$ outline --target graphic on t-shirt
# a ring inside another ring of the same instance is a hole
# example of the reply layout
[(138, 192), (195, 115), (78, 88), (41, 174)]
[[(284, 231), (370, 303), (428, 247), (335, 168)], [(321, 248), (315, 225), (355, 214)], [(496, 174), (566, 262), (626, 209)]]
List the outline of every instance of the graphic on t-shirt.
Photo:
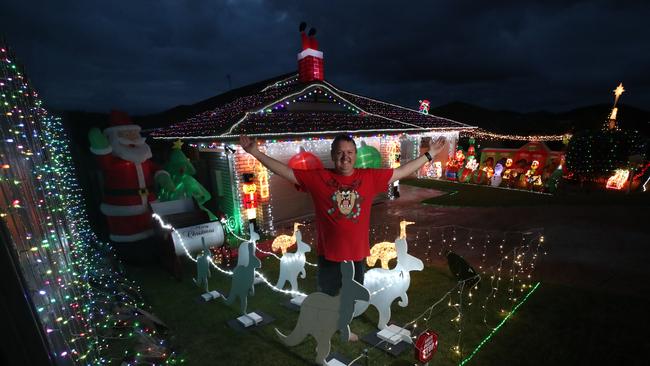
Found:
[(360, 184), (360, 180), (355, 181), (350, 185), (342, 185), (333, 178), (327, 185), (335, 189), (331, 197), (333, 205), (333, 207), (328, 210), (328, 214), (338, 217), (344, 217), (350, 219), (355, 220), (359, 217), (361, 209), (361, 203), (363, 199), (356, 190)]

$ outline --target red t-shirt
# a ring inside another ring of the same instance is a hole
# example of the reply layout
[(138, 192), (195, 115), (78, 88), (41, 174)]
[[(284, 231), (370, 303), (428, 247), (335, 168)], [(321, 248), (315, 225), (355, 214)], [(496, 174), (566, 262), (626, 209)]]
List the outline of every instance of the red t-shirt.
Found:
[(360, 261), (370, 255), (369, 248), (369, 228), (371, 204), (376, 194), (386, 191), (388, 183), (393, 173), (393, 169), (355, 169), (353, 174), (349, 176), (343, 176), (325, 169), (319, 170), (294, 170), (294, 174), (301, 189), (310, 193), (314, 204), (317, 231), (318, 235), (317, 252), (328, 260), (339, 262), (346, 260)]

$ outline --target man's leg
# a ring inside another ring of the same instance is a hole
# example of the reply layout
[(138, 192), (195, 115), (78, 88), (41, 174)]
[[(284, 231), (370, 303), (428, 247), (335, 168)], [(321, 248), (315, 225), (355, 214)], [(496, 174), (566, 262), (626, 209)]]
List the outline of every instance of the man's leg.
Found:
[(354, 280), (361, 284), (362, 286), (364, 283), (364, 278), (366, 266), (365, 265), (365, 258), (364, 260), (358, 261), (353, 262), (354, 264), (355, 271)]
[(318, 259), (317, 282), (317, 291), (322, 292), (331, 296), (335, 296), (338, 294), (341, 287), (341, 280), (340, 263), (327, 260), (324, 256), (319, 256)]

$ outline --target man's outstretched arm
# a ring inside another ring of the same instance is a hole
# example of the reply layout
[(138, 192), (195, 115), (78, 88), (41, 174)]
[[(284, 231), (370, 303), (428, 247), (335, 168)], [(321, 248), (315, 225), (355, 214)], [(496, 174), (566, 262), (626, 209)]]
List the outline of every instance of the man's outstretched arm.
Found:
[[(393, 174), (390, 180), (389, 179), (389, 184), (406, 177), (417, 171), (421, 167), (428, 162), (428, 158), (423, 154), (417, 158), (393, 170)], [(429, 149), (427, 150), (431, 156), (435, 156), (443, 147), (445, 142), (445, 138), (440, 137), (435, 142), (431, 141), (429, 145)]]
[(245, 151), (250, 154), (262, 163), (263, 165), (274, 173), (284, 178), (294, 184), (298, 184), (292, 169), (284, 163), (270, 157), (259, 150), (256, 143), (255, 139), (252, 139), (245, 135), (240, 135), (240, 144)]

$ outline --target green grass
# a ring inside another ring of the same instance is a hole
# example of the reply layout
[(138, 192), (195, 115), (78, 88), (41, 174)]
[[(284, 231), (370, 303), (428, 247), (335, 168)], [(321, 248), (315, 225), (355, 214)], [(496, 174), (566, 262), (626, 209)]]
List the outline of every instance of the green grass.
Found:
[(403, 184), (444, 191), (444, 195), (424, 200), (425, 204), (445, 206), (494, 207), (551, 205), (564, 205), (568, 204), (585, 205), (610, 205), (614, 204), (629, 205), (650, 205), (650, 195), (639, 192), (628, 194), (616, 191), (576, 192), (569, 193), (561, 191), (557, 194), (553, 195), (514, 189), (509, 189), (441, 180), (421, 179), (406, 179), (399, 181)]
[[(568, 365), (585, 364), (589, 361), (599, 364), (632, 364), (643, 359), (643, 347), (649, 348), (648, 337), (636, 338), (650, 324), (644, 301), (638, 298), (594, 292), (543, 283), (518, 310), (482, 347), (467, 364), (472, 365)], [(285, 347), (274, 333), (274, 327), (288, 333), (294, 326), (299, 313), (288, 310), (282, 305), (288, 298), (261, 285), (256, 286), (256, 294), (249, 299), (249, 311), (261, 310), (277, 319), (271, 324), (247, 333), (238, 333), (229, 328), (225, 322), (239, 316), (238, 306), (228, 306), (220, 302), (201, 303), (196, 300), (201, 292), (191, 281), (192, 265), (186, 264), (186, 278), (179, 282), (159, 267), (129, 267), (128, 274), (143, 287), (145, 296), (159, 317), (173, 330), (174, 343), (185, 359), (187, 365), (248, 365), (267, 364), (300, 365), (313, 363), (316, 342), (310, 337), (297, 347)], [(507, 314), (498, 312), (500, 308), (510, 309), (512, 304), (501, 298), (497, 303), (488, 303), (488, 310), (485, 314), (481, 309), (482, 301), (476, 300), (464, 310), (461, 345), (463, 353), (462, 358), (451, 350), (458, 340), (457, 328), (451, 320), (456, 313), (445, 301), (433, 310), (427, 327), (440, 335), (439, 351), (434, 358), (434, 365), (456, 365), (471, 354), (475, 348)], [(412, 273), (412, 283), (409, 291), (410, 305), (403, 309), (394, 302), (392, 320), (401, 323), (412, 320), (454, 286), (455, 282), (446, 269), (426, 267), (424, 271)], [(397, 359), (378, 350), (369, 350), (369, 365), (412, 365), (415, 360), (410, 349)], [(352, 322), (352, 330), (361, 335), (376, 329), (377, 311), (371, 306), (366, 313)], [(364, 342), (344, 343), (338, 340), (338, 332), (332, 339), (332, 351), (353, 358), (361, 354), (366, 346)], [(214, 272), (209, 287), (227, 292), (230, 287), (230, 278)], [(262, 272), (274, 282), (278, 269), (277, 260), (269, 258), (263, 260)], [(310, 267), (307, 279), (301, 282), (307, 292), (313, 291), (315, 271)], [(480, 300), (488, 286), (483, 286), (473, 297)], [(487, 313), (487, 325), (482, 321)], [(422, 321), (417, 329), (426, 326)], [(458, 300), (457, 293), (451, 300)]]
[[(129, 267), (128, 274), (143, 287), (145, 295), (158, 316), (171, 328), (175, 337), (174, 342), (189, 365), (203, 365), (226, 364), (230, 365), (269, 364), (298, 365), (313, 363), (316, 342), (310, 337), (297, 347), (287, 347), (280, 343), (274, 331), (275, 326), (287, 334), (295, 325), (298, 313), (287, 309), (282, 304), (288, 300), (287, 296), (274, 292), (262, 284), (256, 286), (256, 295), (249, 298), (249, 311), (261, 310), (274, 317), (275, 321), (271, 324), (247, 333), (237, 333), (227, 326), (226, 322), (239, 316), (238, 305), (228, 306), (219, 301), (204, 303), (196, 301), (201, 291), (194, 286), (190, 277), (193, 272), (192, 264), (187, 263), (186, 268), (186, 278), (179, 282), (159, 267)], [(418, 322), (418, 329), (428, 328), (438, 333), (440, 337), (439, 350), (435, 358), (437, 365), (455, 365), (471, 354), (474, 349), (504, 317), (505, 313), (498, 312), (500, 308), (510, 309), (512, 304), (501, 298), (487, 304), (490, 310), (485, 314), (481, 309), (482, 301), (475, 301), (469, 306), (469, 298), (464, 296), (465, 306), (461, 339), (458, 343), (458, 327), (451, 321), (458, 313), (447, 305), (449, 299), (445, 299), (430, 315), (428, 325), (423, 321)], [(457, 284), (448, 271), (427, 266), (423, 272), (413, 272), (408, 307), (403, 308), (393, 303), (392, 321), (403, 324), (413, 320)], [(414, 359), (412, 348), (396, 359), (380, 350), (371, 349), (368, 354), (370, 365), (412, 364)], [(373, 306), (366, 313), (352, 322), (351, 329), (361, 336), (376, 330), (377, 312)], [(367, 346), (364, 342), (349, 343), (340, 341), (337, 333), (332, 339), (332, 351), (353, 358), (361, 354)], [(227, 292), (230, 287), (230, 277), (214, 271), (210, 281), (210, 288)], [(277, 279), (278, 261), (272, 257), (263, 260), (262, 272), (273, 282)], [(315, 269), (308, 266), (308, 278), (300, 282), (306, 292), (314, 291)], [(474, 299), (484, 298), (488, 289), (485, 285), (474, 295)], [(457, 344), (462, 347), (463, 355), (458, 355), (451, 350)], [(452, 302), (458, 302), (459, 296), (455, 291), (451, 298)], [(487, 313), (487, 326), (483, 321)], [(483, 347), (490, 347), (491, 340)]]

